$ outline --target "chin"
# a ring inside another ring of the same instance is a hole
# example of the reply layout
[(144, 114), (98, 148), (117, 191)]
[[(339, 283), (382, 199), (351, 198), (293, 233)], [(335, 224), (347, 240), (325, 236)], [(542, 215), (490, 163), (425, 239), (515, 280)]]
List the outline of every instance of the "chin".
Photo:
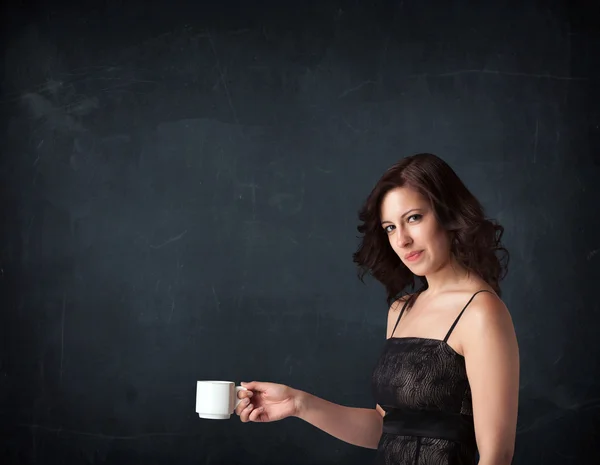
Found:
[(427, 273), (426, 271), (422, 271), (411, 269), (409, 268), (412, 273), (416, 276), (421, 277), (423, 277), (427, 275)]
[(403, 261), (404, 265), (415, 275), (421, 277), (425, 276), (427, 273), (427, 268), (423, 266), (419, 266), (418, 264), (412, 265), (408, 263)]

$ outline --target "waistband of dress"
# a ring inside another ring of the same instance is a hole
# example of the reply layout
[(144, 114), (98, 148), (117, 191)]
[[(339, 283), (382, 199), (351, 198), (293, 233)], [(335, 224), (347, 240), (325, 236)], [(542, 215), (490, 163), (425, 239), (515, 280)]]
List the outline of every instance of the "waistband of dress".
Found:
[(384, 407), (387, 412), (383, 419), (383, 432), (389, 434), (443, 439), (460, 443), (476, 448), (475, 430), (472, 416), (458, 413), (451, 413), (433, 410), (419, 410), (394, 408), (388, 409)]

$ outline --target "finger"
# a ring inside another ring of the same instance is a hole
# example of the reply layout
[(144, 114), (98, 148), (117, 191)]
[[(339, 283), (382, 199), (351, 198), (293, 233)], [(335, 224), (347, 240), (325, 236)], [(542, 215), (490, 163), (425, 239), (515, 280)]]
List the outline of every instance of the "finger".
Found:
[(254, 405), (250, 404), (241, 412), (240, 418), (242, 422), (246, 422), (250, 421), (249, 418), (250, 414), (252, 413)]
[(237, 394), (237, 396), (239, 399), (243, 399), (251, 397), (254, 395), (254, 392), (250, 390), (239, 390)]
[(250, 399), (248, 398), (244, 398), (246, 399), (241, 400), (238, 405), (235, 409), (235, 413), (239, 416), (241, 416), (241, 414), (245, 408), (249, 405), (250, 401)]
[(260, 422), (261, 420), (261, 416), (264, 412), (264, 407), (260, 407), (255, 409), (250, 413), (249, 417), (249, 421), (256, 422)]

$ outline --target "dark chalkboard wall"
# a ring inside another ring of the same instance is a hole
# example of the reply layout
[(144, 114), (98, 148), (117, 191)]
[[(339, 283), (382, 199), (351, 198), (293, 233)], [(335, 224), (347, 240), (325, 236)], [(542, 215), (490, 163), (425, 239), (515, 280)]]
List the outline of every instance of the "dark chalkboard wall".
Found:
[(19, 5), (4, 10), (5, 51), (2, 90), (2, 185), (0, 417), (0, 462), (10, 464), (366, 464), (375, 452), (342, 443), (297, 418), (271, 424), (242, 424), (236, 416), (225, 422), (200, 420), (194, 412), (196, 379), (263, 380), (285, 383), (345, 405), (371, 408), (370, 373), (384, 340), (387, 308), (382, 287), (372, 279), (361, 285), (350, 256), (357, 246), (357, 210), (384, 169), (403, 156), (427, 150), (445, 158), (506, 229), (505, 242), (513, 257), (503, 291), (519, 337), (522, 361), (521, 399), (515, 464), (576, 464), (600, 460), (594, 428), (600, 428), (597, 284), (600, 280), (599, 162), (599, 33), (596, 13), (573, 2), (536, 6), (531, 2), (301, 2), (295, 6), (264, 2), (89, 2)]

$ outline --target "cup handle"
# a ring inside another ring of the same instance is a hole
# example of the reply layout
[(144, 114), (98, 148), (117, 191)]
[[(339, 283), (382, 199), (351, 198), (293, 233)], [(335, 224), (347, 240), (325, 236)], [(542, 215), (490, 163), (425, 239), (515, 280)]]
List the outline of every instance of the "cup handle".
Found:
[(235, 386), (235, 397), (234, 410), (238, 406), (242, 399), (240, 399), (237, 397), (237, 393), (240, 391), (244, 390), (244, 391), (248, 390), (244, 387), (242, 386)]

